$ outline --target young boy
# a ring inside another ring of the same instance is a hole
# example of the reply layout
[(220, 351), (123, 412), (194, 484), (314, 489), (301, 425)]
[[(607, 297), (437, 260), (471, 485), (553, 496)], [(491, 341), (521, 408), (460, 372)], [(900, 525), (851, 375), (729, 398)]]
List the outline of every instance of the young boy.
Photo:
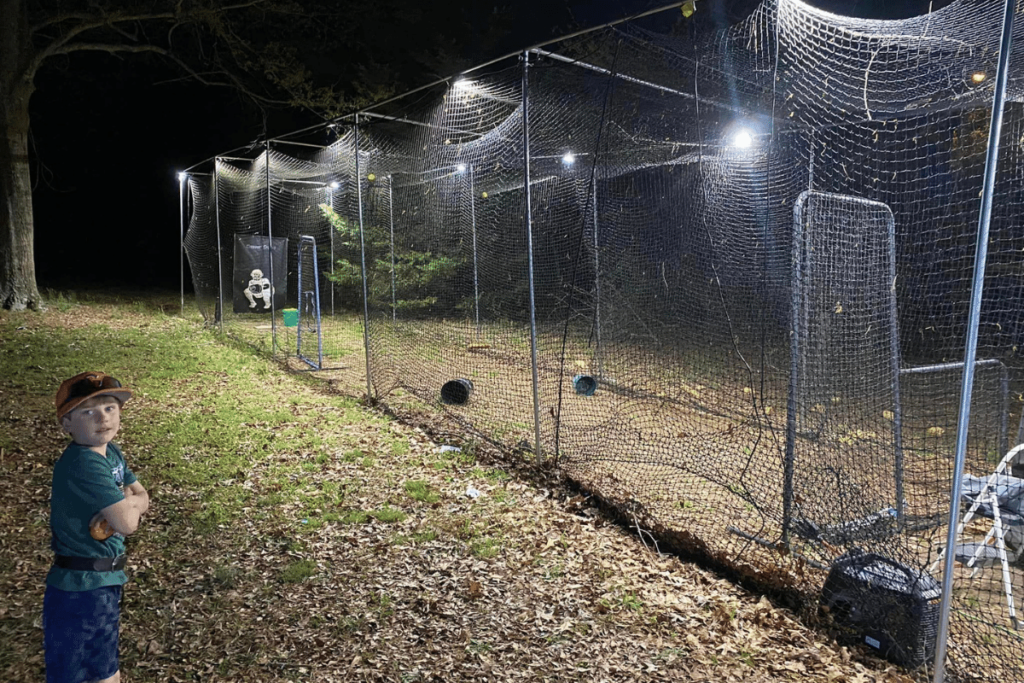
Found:
[(57, 420), (73, 439), (53, 468), (50, 523), (55, 561), (47, 576), (43, 610), (45, 658), (48, 683), (119, 683), (120, 677), (118, 654), (119, 607), (122, 585), (126, 583), (124, 537), (137, 531), (140, 517), (149, 509), (149, 495), (128, 467), (120, 449), (111, 442), (120, 428), (120, 408), (133, 394), (117, 380), (100, 372), (84, 372), (63, 382), (56, 395)]

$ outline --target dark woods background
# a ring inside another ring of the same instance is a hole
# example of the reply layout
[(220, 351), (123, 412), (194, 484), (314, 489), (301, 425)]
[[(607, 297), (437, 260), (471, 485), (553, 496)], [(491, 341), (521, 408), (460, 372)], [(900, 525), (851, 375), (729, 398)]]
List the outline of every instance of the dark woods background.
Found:
[[(93, 286), (132, 289), (177, 289), (179, 285), (179, 201), (176, 172), (212, 156), (323, 121), (307, 109), (258, 106), (239, 92), (195, 84), (162, 58), (132, 55), (118, 58), (99, 53), (80, 52), (48, 62), (39, 75), (32, 103), (32, 152), (37, 276), (40, 287), (79, 289)], [(473, 65), (585, 27), (594, 26), (665, 4), (656, 0), (520, 0), (503, 4), (470, 0), (425, 3), (408, 0), (382, 0), (363, 4), (335, 3), (345, 13), (338, 32), (316, 35), (296, 46), (318, 85), (331, 85), (347, 94), (351, 101), (373, 101), (458, 72)], [(950, 0), (813, 0), (812, 4), (837, 13), (876, 18), (897, 18), (915, 15), (948, 4)], [(697, 0), (697, 12), (691, 21), (726, 26), (749, 14), (759, 0)], [(651, 19), (664, 30), (687, 30), (680, 12), (670, 10)], [(186, 291), (191, 288), (186, 262)]]

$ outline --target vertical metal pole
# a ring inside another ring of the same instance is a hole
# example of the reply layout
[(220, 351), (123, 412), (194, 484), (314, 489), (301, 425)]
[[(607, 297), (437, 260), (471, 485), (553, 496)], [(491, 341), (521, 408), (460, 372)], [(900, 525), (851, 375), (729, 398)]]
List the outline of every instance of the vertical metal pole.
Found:
[(1000, 362), (1000, 391), (1002, 398), (1000, 425), (1000, 452), (1006, 454), (1009, 450), (1008, 434), (1009, 404), (1009, 379), (1007, 367)]
[(276, 356), (277, 347), (276, 336), (276, 318), (275, 297), (276, 291), (275, 287), (272, 219), (271, 180), (270, 179), (270, 156), (271, 144), (269, 140), (265, 146), (265, 179), (267, 202), (267, 234), (269, 243), (267, 252), (268, 256), (271, 288), (271, 319), (272, 341), (272, 356)]
[(804, 273), (803, 264), (804, 244), (803, 223), (803, 208), (809, 193), (805, 192), (797, 199), (794, 209), (794, 219), (792, 257), (791, 334), (790, 372), (787, 403), (787, 419), (784, 462), (782, 537), (783, 544), (788, 546), (793, 514), (794, 492), (793, 488), (798, 405), (797, 401), (800, 346), (802, 314), (803, 282)]
[(476, 334), (478, 339), (480, 337), (479, 294), (478, 262), (477, 241), (477, 232), (475, 202), (475, 185), (474, 166), (469, 164), (470, 194), (470, 201), (472, 236), (473, 260), (474, 284), (475, 316)]
[(904, 461), (902, 438), (902, 411), (900, 377), (901, 360), (898, 334), (897, 303), (895, 287), (896, 277), (895, 222), (893, 215), (889, 209), (887, 221), (887, 232), (889, 251), (889, 266), (886, 281), (888, 285), (890, 313), (889, 317), (890, 353), (893, 393), (893, 428), (896, 486), (896, 512), (898, 529), (902, 529), (905, 522)]
[(296, 327), (296, 356), (302, 360), (306, 360), (302, 351), (302, 331), (303, 315), (302, 317), (304, 291), (303, 290), (303, 278), (302, 257), (305, 238), (301, 236), (297, 248), (297, 291), (298, 323)]
[[(806, 191), (798, 196), (797, 202), (800, 206), (800, 216), (798, 233), (801, 237), (799, 257), (799, 279), (793, 282), (800, 287), (793, 299), (797, 304), (800, 314), (800, 322), (794, 328), (794, 333), (804, 336), (793, 341), (800, 347), (799, 354), (805, 353), (809, 350), (809, 336), (811, 328), (812, 306), (807, 288), (813, 287), (812, 270), (815, 264), (809, 256), (815, 249), (813, 242), (815, 234), (809, 231), (809, 223), (816, 217), (817, 205), (826, 202), (835, 202), (838, 196), (826, 193)], [(795, 424), (798, 428), (805, 423), (807, 417), (806, 413), (807, 395), (803, 395), (804, 401), (797, 400), (801, 391), (810, 391), (815, 388), (807, 381), (808, 370), (806, 363), (799, 363), (799, 355), (793, 361), (793, 367), (796, 373), (794, 400), (795, 414)], [(809, 214), (805, 219), (804, 210), (808, 206)], [(795, 468), (795, 460), (791, 464)]]
[(187, 176), (182, 173), (179, 176), (179, 198), (180, 220), (180, 276), (181, 298), (181, 316), (184, 317), (184, 269), (185, 247), (184, 243), (185, 219), (185, 184)]
[(808, 191), (813, 191), (814, 187), (815, 157), (814, 138), (815, 132), (812, 130), (810, 134), (809, 147), (808, 146), (809, 158), (808, 185)]
[(600, 378), (603, 374), (601, 353), (602, 349), (601, 336), (601, 319), (600, 315), (601, 307), (600, 269), (599, 246), (598, 217), (597, 179), (595, 174), (593, 182), (593, 237), (595, 280), (595, 316), (596, 338), (595, 364), (596, 374)]
[(215, 322), (218, 323), (221, 333), (223, 333), (223, 305), (224, 301), (223, 292), (223, 277), (222, 252), (220, 222), (219, 201), (219, 174), (220, 158), (215, 159), (214, 174), (214, 181), (213, 185), (215, 202), (216, 233), (217, 237), (218, 273), (218, 301), (215, 314)]
[[(329, 221), (330, 247), (330, 256), (329, 258), (332, 278), (329, 279), (330, 284), (331, 316), (335, 316), (334, 288), (334, 279), (333, 281), (335, 256), (334, 239), (335, 228)], [(329, 186), (330, 194), (330, 207), (336, 216), (337, 212), (335, 206), (335, 188)]]
[(322, 331), (321, 305), (320, 298), (319, 271), (317, 248), (315, 240), (310, 240), (313, 254), (312, 262), (314, 271), (314, 275), (313, 280), (314, 284), (316, 315), (316, 323), (318, 346), (318, 355), (317, 370), (323, 369), (323, 354)]
[[(305, 362), (316, 370), (323, 369), (322, 323), (320, 306), (318, 257), (316, 241), (312, 235), (302, 235), (299, 240), (297, 251), (298, 293), (299, 306), (301, 310), (307, 297), (311, 298), (310, 312), (315, 318), (315, 328), (317, 336), (317, 342), (318, 354), (316, 364), (303, 354), (301, 343), (303, 322), (301, 318), (297, 327), (297, 357)], [(312, 274), (310, 280), (313, 284), (312, 290), (308, 292), (303, 289), (304, 278), (303, 269), (303, 255), (308, 244), (311, 255)]]
[(388, 175), (389, 220), (390, 226), (391, 274), (392, 304), (393, 322), (397, 321), (396, 269), (394, 230), (393, 193), (393, 175)]
[(952, 487), (950, 512), (943, 571), (943, 585), (935, 654), (934, 683), (944, 683), (945, 667), (955, 554), (960, 497), (962, 486), (977, 346), (977, 339), (983, 291), (992, 204), (998, 156), (1012, 39), (1015, 0), (1006, 0), (990, 128), (978, 230), (964, 363), (957, 428), (954, 474)]
[(541, 447), (538, 362), (535, 299), (532, 223), (530, 177), (529, 111), (529, 82), (528, 77), (529, 51), (524, 51), (523, 56), (522, 87), (522, 108), (525, 206), (528, 258), (529, 310), (531, 352), (531, 361), (535, 438), (535, 452), (538, 463), (542, 463), (543, 457)]
[(364, 306), (364, 344), (366, 364), (367, 397), (369, 401), (372, 397), (372, 381), (370, 365), (369, 329), (368, 281), (366, 251), (364, 232), (362, 194), (359, 161), (359, 114), (356, 112), (354, 129), (355, 153), (355, 178), (357, 193), (357, 206), (361, 253), (362, 282)]

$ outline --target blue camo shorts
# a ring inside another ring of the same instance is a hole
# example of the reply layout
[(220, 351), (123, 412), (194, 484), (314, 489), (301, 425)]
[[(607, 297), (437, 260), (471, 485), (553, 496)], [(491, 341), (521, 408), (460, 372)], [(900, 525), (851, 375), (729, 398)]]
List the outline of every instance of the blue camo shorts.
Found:
[(110, 586), (88, 591), (70, 592), (47, 586), (44, 596), (43, 613), (44, 642), (47, 683), (80, 683), (107, 678), (114, 675), (119, 669), (118, 649), (119, 609), (122, 586)]

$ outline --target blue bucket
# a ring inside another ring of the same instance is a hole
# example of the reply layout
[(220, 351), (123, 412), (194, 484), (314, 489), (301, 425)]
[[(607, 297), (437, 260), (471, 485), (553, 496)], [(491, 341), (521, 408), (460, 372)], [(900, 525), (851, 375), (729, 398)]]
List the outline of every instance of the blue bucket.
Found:
[(440, 399), (442, 403), (450, 405), (463, 405), (468, 401), (473, 388), (473, 383), (468, 379), (460, 378), (446, 382), (442, 387), (440, 394)]
[(573, 377), (572, 382), (576, 393), (585, 396), (591, 396), (596, 392), (598, 385), (597, 379), (592, 376), (580, 374)]

